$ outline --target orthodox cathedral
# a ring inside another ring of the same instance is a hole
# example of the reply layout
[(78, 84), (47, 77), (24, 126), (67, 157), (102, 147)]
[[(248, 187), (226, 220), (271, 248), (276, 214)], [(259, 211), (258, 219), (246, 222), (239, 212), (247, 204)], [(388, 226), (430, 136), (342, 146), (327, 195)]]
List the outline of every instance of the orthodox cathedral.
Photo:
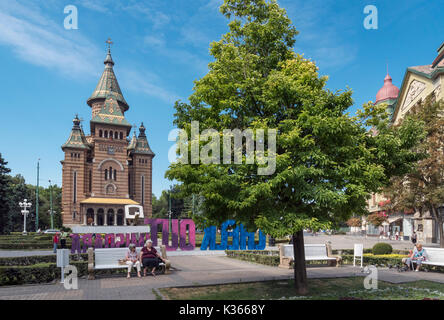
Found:
[(152, 213), (152, 160), (155, 155), (150, 148), (143, 123), (140, 125), (138, 135), (135, 129), (131, 138), (132, 125), (125, 119), (125, 113), (130, 109), (122, 93), (113, 69), (114, 62), (111, 56), (110, 43), (108, 40), (108, 51), (104, 62), (105, 66), (103, 73), (95, 89), (87, 102), (92, 111), (90, 123), (90, 134), (86, 136), (77, 115), (73, 120), (73, 126), (68, 139), (62, 146), (64, 153), (62, 181), (62, 213), (63, 225), (70, 227), (78, 225), (110, 226), (127, 225), (124, 209), (126, 205), (141, 205), (145, 217), (150, 217)]

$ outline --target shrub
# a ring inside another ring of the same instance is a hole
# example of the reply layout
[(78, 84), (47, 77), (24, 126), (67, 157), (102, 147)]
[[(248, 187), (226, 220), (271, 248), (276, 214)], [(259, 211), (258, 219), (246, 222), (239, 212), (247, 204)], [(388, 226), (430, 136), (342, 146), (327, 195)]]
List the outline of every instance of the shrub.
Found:
[(361, 227), (362, 223), (360, 218), (353, 217), (351, 218), (346, 222), (348, 226), (353, 227)]
[(377, 227), (381, 226), (385, 221), (387, 221), (387, 215), (381, 212), (375, 212), (377, 213), (370, 214), (367, 218), (368, 222)]
[(372, 249), (372, 253), (375, 255), (380, 255), (391, 254), (393, 250), (392, 246), (390, 244), (384, 243), (378, 243), (374, 245)]

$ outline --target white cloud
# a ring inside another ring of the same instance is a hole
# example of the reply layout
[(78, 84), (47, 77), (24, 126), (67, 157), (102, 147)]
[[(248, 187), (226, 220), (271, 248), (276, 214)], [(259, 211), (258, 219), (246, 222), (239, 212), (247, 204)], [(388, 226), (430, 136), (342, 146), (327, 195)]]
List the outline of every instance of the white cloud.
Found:
[(79, 5), (91, 10), (99, 12), (108, 14), (111, 12), (109, 8), (107, 6), (108, 3), (105, 1), (101, 1), (99, 4), (97, 1), (93, 0), (77, 0), (77, 2)]
[[(64, 30), (62, 22), (57, 23), (45, 15), (41, 13), (40, 9), (31, 2), (24, 5), (14, 0), (9, 0), (7, 6), (4, 2), (0, 2), (0, 45), (10, 48), (15, 55), (26, 62), (52, 70), (69, 77), (82, 79), (96, 77), (102, 72), (103, 65), (97, 62), (102, 61), (105, 53), (92, 42), (81, 34), (79, 30)], [(146, 72), (121, 68), (121, 73), (131, 75), (132, 81), (128, 81), (129, 89), (159, 98), (169, 103), (175, 99), (176, 95), (151, 82), (146, 76)], [(157, 78), (155, 84), (160, 82)]]

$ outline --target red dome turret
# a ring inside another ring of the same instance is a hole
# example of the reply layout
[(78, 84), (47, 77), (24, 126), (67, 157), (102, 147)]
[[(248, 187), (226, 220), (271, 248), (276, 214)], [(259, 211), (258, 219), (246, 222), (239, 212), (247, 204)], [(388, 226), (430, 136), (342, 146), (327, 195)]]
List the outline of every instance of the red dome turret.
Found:
[(392, 84), (392, 79), (388, 73), (384, 79), (384, 83), (383, 87), (379, 90), (376, 96), (376, 104), (383, 101), (391, 99), (397, 99), (399, 92), (399, 88)]

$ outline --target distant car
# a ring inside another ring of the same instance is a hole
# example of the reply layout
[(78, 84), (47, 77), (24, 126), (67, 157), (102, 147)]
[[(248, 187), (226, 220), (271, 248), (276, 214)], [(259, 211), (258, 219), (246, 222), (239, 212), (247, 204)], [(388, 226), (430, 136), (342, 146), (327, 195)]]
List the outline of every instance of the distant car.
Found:
[(42, 233), (47, 234), (55, 234), (61, 231), (57, 230), (58, 229), (48, 229), (46, 230)]

